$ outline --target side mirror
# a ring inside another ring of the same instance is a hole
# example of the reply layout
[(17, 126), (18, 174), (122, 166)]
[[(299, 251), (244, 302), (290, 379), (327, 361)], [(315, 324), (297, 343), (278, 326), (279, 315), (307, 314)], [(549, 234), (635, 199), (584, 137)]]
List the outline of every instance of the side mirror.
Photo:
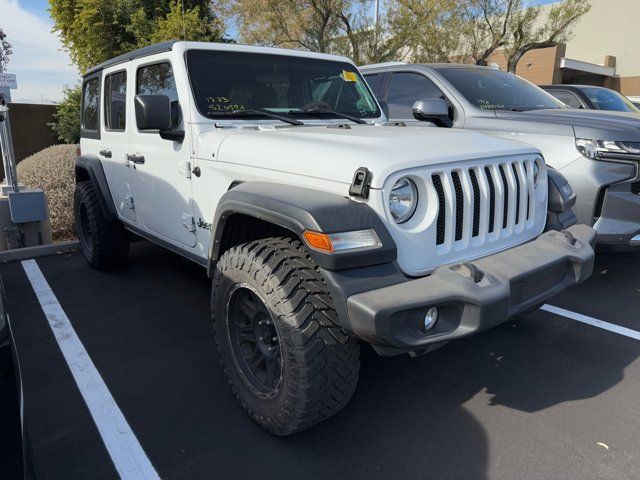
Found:
[(439, 98), (432, 98), (434, 99), (419, 100), (414, 103), (412, 107), (412, 112), (415, 119), (422, 121), (428, 121), (434, 123), (436, 126), (449, 128), (453, 126), (453, 122), (449, 116), (449, 109), (445, 101)]
[(169, 97), (164, 95), (136, 95), (135, 100), (135, 107), (136, 121), (138, 129), (142, 131), (147, 130), (158, 130), (161, 131), (171, 129), (171, 109)]
[(161, 138), (168, 140), (179, 142), (183, 141), (185, 136), (185, 132), (180, 130), (174, 130), (172, 127), (179, 117), (178, 110), (172, 107), (169, 97), (165, 95), (136, 95), (135, 100), (135, 107), (136, 121), (138, 129), (142, 131), (151, 130), (157, 130)]

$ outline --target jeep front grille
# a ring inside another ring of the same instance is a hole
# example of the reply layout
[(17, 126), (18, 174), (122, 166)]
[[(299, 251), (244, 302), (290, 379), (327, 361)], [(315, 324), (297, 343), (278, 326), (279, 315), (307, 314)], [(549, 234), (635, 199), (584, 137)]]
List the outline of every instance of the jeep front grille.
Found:
[(447, 250), (459, 244), (464, 245), (482, 243), (485, 237), (492, 236), (496, 238), (507, 237), (531, 227), (535, 200), (533, 172), (534, 160), (518, 160), (520, 161), (499, 162), (487, 165), (451, 169), (432, 173), (430, 179), (436, 194), (434, 198), (437, 202), (437, 221), (436, 244)]

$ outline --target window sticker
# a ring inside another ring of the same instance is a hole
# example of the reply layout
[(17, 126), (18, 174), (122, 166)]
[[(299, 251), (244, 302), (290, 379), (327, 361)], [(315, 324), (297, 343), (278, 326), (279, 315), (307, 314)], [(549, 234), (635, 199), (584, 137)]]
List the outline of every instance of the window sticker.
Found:
[(238, 103), (231, 103), (229, 99), (220, 95), (219, 97), (207, 97), (208, 107), (209, 111), (224, 111), (245, 110), (245, 105)]
[(343, 70), (342, 75), (343, 80), (346, 82), (357, 82), (357, 75), (355, 72)]
[(478, 98), (477, 100), (476, 98), (476, 103), (480, 109), (495, 110), (503, 109), (505, 108), (504, 104), (493, 104), (488, 100), (480, 98)]

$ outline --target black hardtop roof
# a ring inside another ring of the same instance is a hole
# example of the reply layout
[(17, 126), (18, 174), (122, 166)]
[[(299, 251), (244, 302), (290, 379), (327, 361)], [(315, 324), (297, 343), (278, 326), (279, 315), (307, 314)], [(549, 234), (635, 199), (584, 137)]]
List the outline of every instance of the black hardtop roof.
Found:
[(173, 46), (178, 40), (171, 40), (141, 48), (118, 56), (104, 62), (89, 69), (83, 76), (87, 77), (108, 67), (129, 61), (135, 59), (144, 57), (171, 50)]

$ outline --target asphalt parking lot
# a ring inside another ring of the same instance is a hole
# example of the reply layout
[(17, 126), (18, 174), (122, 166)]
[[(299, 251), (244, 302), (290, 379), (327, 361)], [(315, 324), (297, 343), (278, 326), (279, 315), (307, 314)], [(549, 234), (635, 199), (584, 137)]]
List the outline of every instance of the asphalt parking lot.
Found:
[[(469, 479), (640, 479), (640, 341), (626, 334), (640, 331), (640, 254), (604, 254), (599, 257), (593, 277), (587, 283), (548, 302), (552, 305), (629, 329), (617, 333), (541, 310), (474, 337), (452, 343), (423, 357), (381, 358), (365, 347), (359, 387), (351, 403), (335, 417), (301, 434), (285, 438), (270, 437), (246, 416), (226, 385), (217, 357), (209, 323), (209, 282), (200, 267), (143, 241), (133, 245), (129, 266), (117, 272), (103, 273), (90, 270), (78, 252), (41, 258), (36, 262), (153, 468), (161, 478)], [(27, 424), (37, 475), (43, 478), (115, 478), (118, 472), (75, 381), (21, 262), (0, 265), (22, 370)]]

